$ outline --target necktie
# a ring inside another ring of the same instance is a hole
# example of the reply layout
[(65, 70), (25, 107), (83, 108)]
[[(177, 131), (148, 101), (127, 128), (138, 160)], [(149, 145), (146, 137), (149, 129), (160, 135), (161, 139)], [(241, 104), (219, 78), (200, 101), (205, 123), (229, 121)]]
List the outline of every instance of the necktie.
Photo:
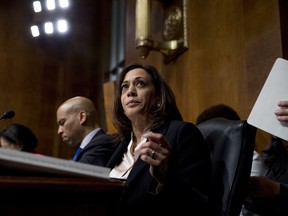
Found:
[(77, 161), (76, 160), (82, 149), (79, 147), (76, 152), (73, 158), (73, 161)]

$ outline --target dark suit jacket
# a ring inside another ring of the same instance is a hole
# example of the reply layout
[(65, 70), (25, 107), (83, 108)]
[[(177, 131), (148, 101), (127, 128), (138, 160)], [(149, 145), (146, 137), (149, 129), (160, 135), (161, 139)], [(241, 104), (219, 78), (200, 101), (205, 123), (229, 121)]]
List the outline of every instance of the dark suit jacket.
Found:
[[(121, 198), (119, 214), (127, 216), (130, 215), (150, 215), (162, 215), (176, 213), (180, 215), (196, 215), (200, 211), (201, 215), (205, 215), (207, 201), (207, 197), (211, 176), (211, 163), (209, 149), (203, 138), (201, 133), (194, 124), (180, 121), (172, 121), (172, 122), (153, 131), (164, 134), (171, 147), (170, 160), (169, 158), (167, 178), (163, 189), (159, 194), (154, 193), (157, 185), (157, 183), (149, 173), (149, 165), (139, 158), (133, 167), (127, 179), (127, 188), (124, 192)], [(108, 163), (107, 166), (111, 168), (120, 163), (130, 141), (130, 137), (125, 141), (120, 144)]]
[(111, 136), (107, 134), (102, 130), (104, 129), (100, 129), (91, 140), (80, 153), (76, 159), (76, 161), (80, 162), (94, 165), (105, 166), (108, 161), (113, 153), (115, 149), (115, 145), (112, 141)]

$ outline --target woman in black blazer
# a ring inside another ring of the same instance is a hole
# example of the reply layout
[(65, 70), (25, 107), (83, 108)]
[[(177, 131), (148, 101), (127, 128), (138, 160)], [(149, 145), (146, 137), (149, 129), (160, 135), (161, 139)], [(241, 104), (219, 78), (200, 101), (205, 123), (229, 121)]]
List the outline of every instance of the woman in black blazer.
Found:
[(114, 125), (118, 131), (115, 140), (119, 145), (106, 166), (111, 167), (110, 177), (126, 181), (127, 185), (119, 202), (119, 210), (118, 215), (162, 215), (174, 213), (181, 215), (187, 214), (192, 215), (205, 215), (207, 208), (207, 196), (210, 184), (211, 174), (211, 163), (208, 147), (203, 138), (201, 133), (194, 124), (183, 121), (180, 113), (177, 107), (174, 95), (171, 89), (153, 66), (131, 65), (124, 69), (119, 77), (116, 88), (113, 115), (113, 121)]

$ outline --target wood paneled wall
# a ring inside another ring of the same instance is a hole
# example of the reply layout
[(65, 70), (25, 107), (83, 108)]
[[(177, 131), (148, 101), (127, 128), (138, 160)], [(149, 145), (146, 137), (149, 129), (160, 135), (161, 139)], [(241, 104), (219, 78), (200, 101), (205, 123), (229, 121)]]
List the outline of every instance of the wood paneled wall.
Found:
[[(70, 158), (74, 151), (61, 142), (57, 134), (56, 111), (61, 102), (73, 96), (80, 95), (86, 96), (92, 99), (97, 107), (99, 123), (104, 129), (109, 129), (111, 122), (105, 118), (104, 100), (103, 92), (104, 74), (108, 71), (110, 43), (110, 17), (111, 1), (104, 0), (100, 1), (89, 0), (81, 1), (72, 1), (73, 12), (69, 15), (73, 24), (69, 37), (63, 38), (45, 38), (36, 40), (31, 37), (29, 27), (33, 19), (31, 2), (21, 0), (2, 0), (0, 4), (0, 90), (1, 96), (0, 113), (10, 109), (15, 111), (16, 115), (12, 120), (0, 120), (1, 128), (13, 122), (23, 123), (31, 128), (36, 134), (39, 140), (39, 146), (38, 151), (44, 154), (64, 158)], [(189, 49), (176, 59), (168, 64), (164, 64), (162, 54), (153, 50), (145, 60), (139, 58), (135, 46), (135, 0), (126, 0), (127, 4), (126, 41), (126, 58), (125, 65), (137, 62), (152, 64), (158, 68), (171, 86), (175, 93), (178, 105), (186, 121), (194, 122), (197, 116), (203, 109), (218, 103), (224, 103), (233, 107), (243, 119), (247, 117), (276, 58), (282, 56), (283, 49), (281, 37), (281, 30), (285, 23), (283, 16), (280, 23), (278, 0), (187, 0), (188, 6), (188, 27)], [(282, 4), (287, 6), (283, 0), (279, 0)]]
[(0, 4), (0, 90), (1, 96), (0, 113), (10, 109), (14, 110), (16, 114), (12, 120), (0, 120), (0, 128), (15, 122), (24, 124), (30, 127), (38, 137), (39, 143), (38, 151), (43, 154), (64, 158), (71, 158), (75, 151), (64, 144), (57, 134), (56, 111), (58, 107), (64, 100), (77, 95), (82, 95), (91, 98), (97, 107), (99, 123), (105, 130), (105, 121), (103, 101), (103, 88), (102, 88), (104, 73), (108, 71), (110, 26), (110, 1), (96, 1), (92, 0), (78, 1), (70, 1), (72, 8), (68, 15), (71, 25), (69, 36), (58, 37), (32, 38), (29, 30), (33, 20), (32, 7), (32, 1), (14, 0), (2, 0)]
[[(167, 64), (163, 64), (163, 56), (160, 52), (151, 51), (148, 57), (144, 60), (140, 59), (134, 46), (135, 30), (135, 0), (128, 0), (127, 11), (127, 21), (126, 54), (126, 65), (136, 62), (140, 62), (146, 64), (152, 64), (158, 68), (171, 86), (177, 98), (177, 102), (185, 120), (194, 122), (200, 112), (210, 106), (220, 103), (224, 103), (234, 108), (239, 114), (242, 119), (247, 119), (255, 101), (276, 58), (282, 57), (281, 33), (279, 15), (278, 0), (208, 0), (204, 1), (192, 0), (187, 1), (188, 5), (188, 27), (189, 49), (174, 61)], [(269, 142), (267, 134), (263, 133), (259, 130), (256, 148), (260, 149)], [(162, 29), (160, 25), (158, 29)]]

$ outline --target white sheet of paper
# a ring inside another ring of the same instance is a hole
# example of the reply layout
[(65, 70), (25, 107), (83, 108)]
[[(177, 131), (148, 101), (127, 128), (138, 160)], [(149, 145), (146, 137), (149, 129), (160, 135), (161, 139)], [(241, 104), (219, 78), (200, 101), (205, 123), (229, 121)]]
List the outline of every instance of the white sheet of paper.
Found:
[(278, 108), (277, 103), (282, 100), (288, 100), (288, 61), (281, 58), (277, 58), (267, 78), (257, 99), (247, 120), (248, 123), (256, 127), (273, 135), (288, 141), (288, 124), (278, 121), (274, 113)]

